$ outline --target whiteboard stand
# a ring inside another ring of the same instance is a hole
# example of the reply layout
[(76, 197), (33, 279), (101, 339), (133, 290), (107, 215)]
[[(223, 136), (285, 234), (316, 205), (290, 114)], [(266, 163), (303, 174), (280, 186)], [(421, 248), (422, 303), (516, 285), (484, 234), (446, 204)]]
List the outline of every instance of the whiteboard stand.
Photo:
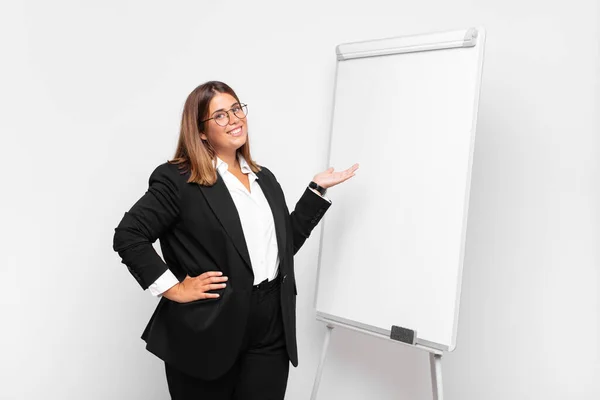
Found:
[[(420, 346), (415, 346), (422, 350), (431, 351), (429, 353), (433, 400), (443, 400), (442, 362), (442, 355), (440, 351), (436, 349), (432, 349), (428, 350)], [(321, 355), (316, 374), (310, 399), (313, 400), (317, 400), (317, 396), (320, 384), (327, 353), (333, 329), (335, 325), (343, 325), (338, 323), (327, 322), (325, 336)], [(352, 327), (344, 326), (344, 328), (353, 329)]]
[(433, 400), (443, 400), (442, 370), (442, 366), (441, 362), (443, 357), (439, 354), (430, 353), (430, 363), (432, 384)]
[(323, 369), (330, 340), (331, 335), (334, 327), (328, 324), (323, 345), (321, 356), (318, 367), (317, 372), (315, 379), (311, 396), (311, 400), (316, 400), (317, 394), (319, 387), (321, 379)]

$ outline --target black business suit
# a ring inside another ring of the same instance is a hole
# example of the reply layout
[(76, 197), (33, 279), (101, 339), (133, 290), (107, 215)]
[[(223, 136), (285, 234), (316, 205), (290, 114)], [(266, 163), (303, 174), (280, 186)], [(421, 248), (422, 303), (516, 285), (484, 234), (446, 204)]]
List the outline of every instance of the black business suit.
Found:
[[(142, 335), (148, 350), (169, 364), (191, 376), (209, 380), (223, 375), (235, 362), (242, 344), (249, 311), (249, 304), (254, 278), (247, 248), (239, 217), (232, 198), (222, 178), (217, 174), (217, 182), (210, 187), (187, 182), (188, 174), (183, 174), (176, 165), (162, 164), (151, 174), (148, 192), (127, 212), (115, 231), (114, 247), (142, 288), (146, 289), (169, 268), (180, 281), (187, 275), (197, 276), (207, 271), (222, 271), (229, 279), (225, 288), (219, 291), (220, 298), (195, 301), (181, 304), (162, 298)], [(279, 274), (281, 281), (281, 309), (288, 357), (295, 367), (298, 362), (295, 327), (296, 288), (293, 263), (293, 256), (303, 244), (331, 204), (307, 188), (292, 213), (288, 211), (282, 189), (272, 173), (263, 166), (257, 174), (259, 184), (273, 212), (280, 261)], [(153, 249), (152, 243), (159, 238), (166, 265)]]

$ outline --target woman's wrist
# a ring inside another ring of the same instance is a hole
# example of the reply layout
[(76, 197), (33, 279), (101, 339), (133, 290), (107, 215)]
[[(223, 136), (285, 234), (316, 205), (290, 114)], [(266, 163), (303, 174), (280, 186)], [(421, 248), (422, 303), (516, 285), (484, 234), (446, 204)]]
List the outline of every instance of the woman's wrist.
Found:
[(162, 296), (165, 297), (169, 300), (177, 302), (181, 302), (182, 298), (181, 294), (181, 283), (177, 283), (169, 289), (164, 292), (163, 292)]
[(326, 194), (327, 190), (327, 188), (322, 185), (318, 180), (314, 180), (309, 183), (309, 188), (317, 192), (322, 196), (323, 196)]

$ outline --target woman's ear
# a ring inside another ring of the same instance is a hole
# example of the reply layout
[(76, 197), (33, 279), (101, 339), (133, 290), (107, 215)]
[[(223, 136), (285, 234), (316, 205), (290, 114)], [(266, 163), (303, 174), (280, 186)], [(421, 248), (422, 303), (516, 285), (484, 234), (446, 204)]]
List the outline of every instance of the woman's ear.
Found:
[(200, 132), (200, 138), (203, 140), (208, 140), (206, 134), (202, 132)]

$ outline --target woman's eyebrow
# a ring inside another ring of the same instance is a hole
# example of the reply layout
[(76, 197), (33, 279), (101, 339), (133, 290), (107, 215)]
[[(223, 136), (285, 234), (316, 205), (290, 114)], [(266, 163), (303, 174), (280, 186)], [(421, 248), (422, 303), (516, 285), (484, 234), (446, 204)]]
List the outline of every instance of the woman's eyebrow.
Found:
[[(223, 108), (219, 109), (218, 109), (212, 112), (211, 114), (212, 114), (219, 111), (225, 111), (225, 109)], [(233, 103), (230, 107), (230, 109), (236, 105), (241, 104), (238, 102)]]

